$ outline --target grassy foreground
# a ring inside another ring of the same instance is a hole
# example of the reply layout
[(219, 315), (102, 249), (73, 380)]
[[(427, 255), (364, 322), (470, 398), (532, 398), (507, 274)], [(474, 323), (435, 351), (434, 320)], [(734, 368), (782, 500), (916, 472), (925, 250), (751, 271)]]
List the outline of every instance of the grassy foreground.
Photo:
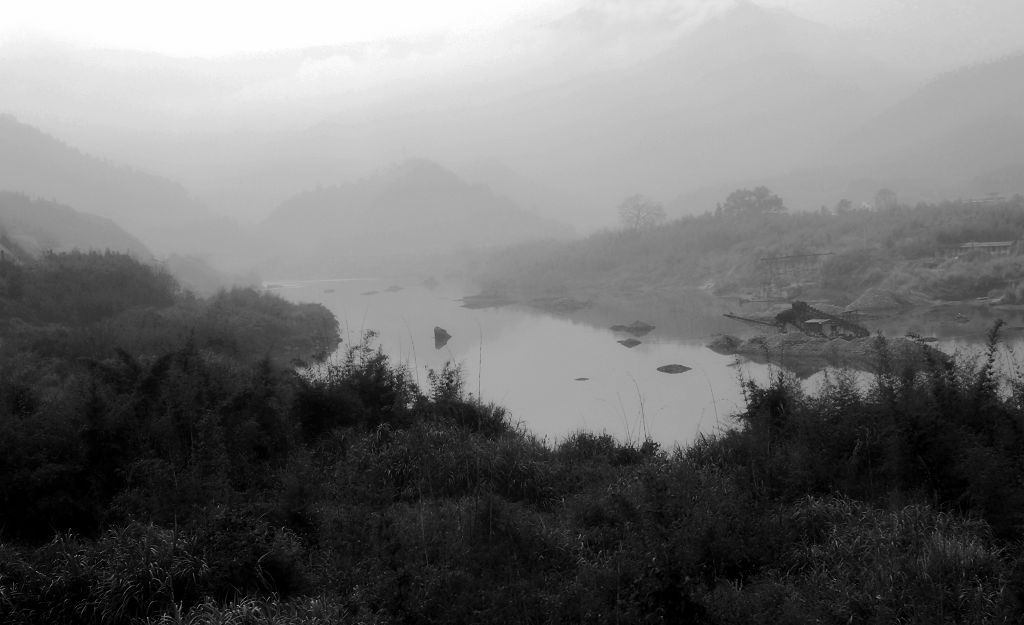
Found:
[[(889, 368), (884, 341), (879, 342), (879, 373), (866, 390), (838, 371), (819, 395), (808, 396), (782, 372), (767, 386), (745, 383), (747, 405), (730, 431), (667, 451), (651, 442), (626, 446), (605, 435), (578, 432), (552, 447), (509, 423), (502, 409), (467, 399), (457, 365), (432, 372), (424, 389), (373, 345), (372, 333), (338, 359), (296, 371), (285, 359), (243, 351), (246, 324), (208, 325), (209, 302), (184, 303), (175, 295), (170, 300), (129, 305), (93, 321), (61, 324), (69, 338), (115, 320), (145, 337), (167, 315), (196, 330), (174, 340), (101, 345), (84, 357), (85, 342), (22, 341), (14, 353), (1, 344), (4, 372), (0, 393), (0, 619), (5, 623), (1014, 623), (1024, 614), (1024, 378), (1002, 379), (991, 364), (934, 363), (918, 371)], [(315, 328), (287, 304), (236, 294), (235, 318), (260, 320), (269, 308), (291, 330)]]

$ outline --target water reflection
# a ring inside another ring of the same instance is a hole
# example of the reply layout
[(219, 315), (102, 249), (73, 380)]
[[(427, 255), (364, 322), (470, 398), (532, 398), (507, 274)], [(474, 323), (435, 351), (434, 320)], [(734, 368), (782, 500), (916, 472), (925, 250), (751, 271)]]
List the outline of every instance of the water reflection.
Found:
[[(451, 285), (417, 286), (395, 289), (370, 278), (324, 281), (278, 282), (276, 291), (292, 301), (316, 301), (324, 304), (339, 318), (344, 344), (357, 342), (366, 330), (377, 330), (379, 343), (393, 359), (407, 364), (418, 383), (426, 384), (426, 371), (450, 361), (462, 364), (468, 392), (507, 407), (513, 419), (552, 442), (578, 429), (607, 432), (623, 440), (636, 441), (648, 436), (667, 446), (690, 443), (700, 432), (709, 433), (729, 425), (731, 416), (743, 405), (738, 376), (742, 374), (765, 381), (770, 367), (756, 364), (737, 365), (734, 358), (713, 353), (699, 341), (673, 338), (657, 330), (647, 334), (641, 343), (630, 348), (618, 343), (622, 336), (601, 325), (612, 312), (590, 311), (586, 322), (552, 316), (532, 309), (515, 307), (470, 310), (460, 306), (465, 290)], [(670, 319), (664, 311), (652, 311), (652, 318), (679, 327), (688, 320)], [(680, 364), (692, 369), (677, 375), (657, 371), (658, 366)], [(443, 345), (436, 343), (436, 327), (448, 336)]]
[[(569, 319), (522, 307), (471, 309), (460, 306), (466, 289), (450, 284), (411, 284), (402, 286), (372, 279), (348, 279), (277, 283), (277, 292), (293, 301), (320, 301), (340, 319), (344, 344), (357, 343), (366, 330), (378, 331), (378, 342), (391, 358), (408, 366), (414, 379), (425, 386), (427, 369), (440, 369), (447, 360), (463, 365), (467, 392), (507, 407), (513, 419), (521, 422), (530, 430), (554, 442), (579, 429), (610, 433), (621, 440), (636, 441), (648, 436), (667, 446), (690, 443), (700, 433), (710, 433), (732, 424), (731, 417), (743, 407), (740, 376), (766, 383), (775, 367), (763, 363), (743, 362), (704, 347), (712, 333), (743, 331), (722, 317), (712, 298), (694, 297), (692, 306), (684, 311), (667, 305), (636, 312), (628, 307), (586, 309)], [(612, 332), (610, 325), (634, 321), (638, 316), (657, 327), (634, 343), (625, 344), (627, 334)], [(888, 335), (902, 335), (908, 323), (942, 338), (943, 326), (926, 316), (885, 328)], [(972, 335), (957, 339), (945, 338), (936, 345), (945, 351), (978, 354), (979, 338)], [(804, 372), (804, 388), (813, 394), (828, 377), (824, 372)], [(657, 368), (675, 363), (691, 369), (680, 374), (660, 373)], [(1000, 355), (1001, 369), (1012, 371), (1018, 361), (1014, 356)], [(1011, 341), (1018, 354), (1020, 343)]]

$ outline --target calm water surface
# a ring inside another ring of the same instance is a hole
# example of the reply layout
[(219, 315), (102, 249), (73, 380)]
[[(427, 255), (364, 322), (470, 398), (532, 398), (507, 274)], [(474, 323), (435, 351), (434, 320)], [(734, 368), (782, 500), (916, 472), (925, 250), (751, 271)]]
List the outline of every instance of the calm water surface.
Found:
[[(369, 279), (341, 279), (279, 282), (272, 289), (290, 301), (321, 302), (339, 318), (344, 346), (358, 342), (365, 330), (377, 331), (377, 342), (393, 360), (407, 364), (413, 377), (425, 388), (427, 369), (440, 369), (448, 360), (464, 367), (466, 391), (507, 408), (513, 420), (553, 443), (580, 429), (609, 433), (624, 441), (637, 441), (649, 436), (665, 446), (686, 445), (702, 433), (710, 433), (732, 425), (731, 416), (743, 407), (740, 376), (764, 382), (771, 376), (771, 367), (717, 354), (704, 346), (714, 332), (751, 333), (721, 316), (721, 311), (696, 304), (685, 310), (661, 308), (610, 311), (589, 309), (569, 318), (519, 306), (473, 310), (462, 307), (460, 299), (470, 291), (451, 284), (434, 288)], [(613, 323), (628, 324), (638, 318), (658, 326), (631, 350), (616, 342), (629, 336), (608, 330)], [(948, 352), (977, 353), (981, 336), (950, 337), (939, 332), (941, 349)], [(433, 329), (439, 325), (453, 336), (444, 348), (435, 349)], [(692, 368), (683, 374), (661, 374), (656, 367), (678, 363)], [(825, 374), (816, 374), (803, 383), (811, 393), (820, 386)], [(915, 320), (921, 330), (942, 330), (938, 325)], [(904, 333), (894, 326), (884, 330), (891, 335)], [(1019, 341), (1013, 341), (1016, 352), (1021, 354)]]
[[(378, 332), (377, 342), (393, 360), (407, 364), (414, 378), (425, 387), (427, 369), (440, 369), (446, 361), (462, 364), (467, 391), (507, 408), (512, 418), (552, 443), (579, 429), (609, 433), (622, 440), (640, 441), (647, 435), (666, 446), (690, 443), (700, 432), (709, 433), (730, 425), (730, 416), (742, 407), (739, 375), (765, 380), (769, 374), (769, 367), (752, 363), (738, 364), (733, 357), (719, 355), (704, 347), (705, 340), (673, 338), (658, 329), (639, 339), (644, 343), (631, 349), (616, 342), (629, 336), (589, 323), (570, 320), (522, 306), (472, 310), (460, 306), (465, 289), (444, 285), (432, 289), (419, 285), (405, 286), (398, 292), (385, 292), (394, 284), (371, 279), (274, 282), (273, 290), (291, 301), (321, 302), (340, 320), (343, 346), (357, 342), (366, 329)], [(433, 330), (436, 325), (445, 329), (453, 336), (445, 347), (435, 350)], [(681, 374), (666, 374), (655, 370), (665, 364), (682, 364), (693, 369)], [(666, 311), (652, 311), (653, 319), (664, 318)], [(634, 317), (619, 320), (627, 325)]]

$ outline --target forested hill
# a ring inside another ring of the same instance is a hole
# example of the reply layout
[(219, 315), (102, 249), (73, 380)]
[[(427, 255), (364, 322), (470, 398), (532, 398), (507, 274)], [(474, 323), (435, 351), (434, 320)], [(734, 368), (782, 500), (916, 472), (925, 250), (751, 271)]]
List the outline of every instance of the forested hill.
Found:
[(656, 293), (663, 298), (684, 297), (688, 289), (701, 287), (719, 294), (746, 294), (760, 287), (765, 280), (763, 257), (828, 253), (822, 262), (820, 283), (816, 292), (803, 294), (846, 304), (871, 287), (918, 292), (927, 297), (939, 299), (963, 299), (991, 296), (1016, 303), (1024, 295), (1017, 290), (1024, 263), (1021, 256), (993, 258), (986, 254), (957, 254), (957, 246), (973, 241), (1024, 240), (1024, 197), (998, 198), (905, 206), (892, 191), (882, 191), (874, 208), (854, 208), (849, 201), (816, 213), (787, 213), (781, 200), (771, 211), (740, 203), (733, 208), (727, 198), (722, 211), (677, 220), (654, 228), (607, 231), (572, 243), (546, 243), (510, 249), (483, 257), (477, 279), (484, 290), (512, 297), (572, 296), (586, 300)]
[(152, 357), (189, 342), (197, 349), (220, 353), (247, 363), (266, 356), (289, 362), (294, 359), (308, 361), (331, 352), (338, 343), (337, 322), (320, 304), (294, 305), (273, 296), (246, 289), (227, 290), (207, 299), (198, 299), (182, 291), (175, 279), (163, 270), (117, 252), (89, 252), (45, 253), (35, 260), (12, 247), (14, 252), (0, 264), (0, 321), (3, 341), (0, 345), (0, 356), (7, 358), (42, 358), (48, 362), (79, 358), (102, 359), (124, 351), (142, 359)]
[(496, 194), (486, 185), (470, 184), (442, 166), (424, 159), (410, 159), (366, 178), (346, 184), (309, 190), (286, 201), (261, 225), (260, 230), (270, 249), (282, 254), (280, 262), (292, 262), (296, 259), (325, 259), (447, 252), (454, 249), (483, 248), (545, 238), (566, 238), (572, 233), (569, 226), (522, 209), (512, 201)]
[(0, 191), (0, 235), (29, 255), (36, 256), (45, 251), (64, 252), (75, 250), (108, 250), (127, 253), (139, 259), (151, 258), (151, 254), (139, 240), (126, 232), (111, 220), (79, 212), (69, 207), (54, 202), (30, 198), (22, 194)]
[(156, 253), (193, 252), (199, 249), (217, 249), (209, 243), (219, 235), (236, 234), (231, 224), (190, 196), (180, 184), (157, 175), (118, 165), (78, 150), (34, 127), (19, 122), (10, 116), (0, 114), (0, 190), (23, 193), (33, 197), (46, 198), (113, 221), (141, 240)]

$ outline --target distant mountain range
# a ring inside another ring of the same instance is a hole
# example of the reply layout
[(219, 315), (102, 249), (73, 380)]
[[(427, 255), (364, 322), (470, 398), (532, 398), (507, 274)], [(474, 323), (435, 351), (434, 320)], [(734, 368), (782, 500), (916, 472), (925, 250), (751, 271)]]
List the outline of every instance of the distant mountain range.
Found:
[[(964, 68), (940, 76), (868, 123), (839, 145), (847, 160), (858, 170), (874, 176), (889, 174), (917, 181), (918, 187), (935, 185), (939, 190), (959, 188), (966, 192), (1024, 192), (1024, 150), (1024, 54)], [(997, 183), (1000, 171), (1016, 171), (1018, 176)]]
[(451, 171), (426, 159), (411, 159), (359, 181), (307, 191), (285, 202), (257, 228), (261, 239), (285, 261), (316, 257), (336, 259), (441, 253), (457, 249), (480, 248), (511, 244), (539, 238), (565, 238), (572, 235), (572, 229), (564, 224), (521, 209), (512, 201), (496, 194), (486, 185), (468, 183)]
[(625, 67), (609, 69), (488, 104), (425, 111), (356, 123), (343, 118), (323, 125), (319, 137), (333, 137), (336, 143), (379, 153), (396, 144), (455, 163), (461, 154), (488, 154), (528, 178), (572, 190), (587, 208), (574, 207), (564, 214), (589, 213), (589, 224), (614, 221), (614, 207), (625, 195), (640, 192), (667, 199), (685, 189), (767, 175), (780, 175), (806, 164), (808, 158), (845, 135), (912, 88), (906, 77), (858, 50), (845, 33), (791, 15), (742, 2), (683, 37), (656, 56)]
[[(666, 202), (671, 216), (710, 210), (735, 188), (766, 184), (797, 211), (834, 205), (840, 198), (870, 202), (879, 188), (892, 188), (904, 202), (1024, 191), (1024, 56), (1010, 57), (931, 76), (893, 59), (893, 33), (845, 30), (740, 0), (695, 22), (666, 23), (688, 13), (673, 3), (596, 0), (530, 32), (545, 44), (538, 55), (468, 64), (465, 70), (418, 76), (415, 63), (447, 45), (441, 40), (380, 48), (390, 67), (407, 72), (407, 80), (365, 88), (346, 87), (344, 67), (360, 68), (374, 47), (314, 49), (203, 62), (131, 53), (91, 51), (87, 58), (62, 61), (69, 53), (58, 49), (0, 57), (0, 98), (38, 118), (47, 116), (89, 150), (160, 172), (167, 178), (117, 166), (82, 153), (11, 118), (0, 119), (0, 188), (46, 197), (115, 220), (155, 251), (252, 256), (250, 233), (208, 211), (207, 206), (257, 221), (276, 211), (259, 230), (259, 255), (438, 249), (442, 245), (485, 245), (520, 240), (528, 233), (565, 232), (550, 222), (542, 226), (526, 209), (586, 230), (615, 224), (617, 203), (639, 192)], [(115, 111), (103, 109), (89, 125), (67, 120), (78, 110), (102, 109), (120, 80), (138, 81), (147, 88), (127, 98), (124, 128), (118, 129)], [(403, 186), (399, 169), (430, 169), (408, 163), (389, 173), (369, 174), (410, 154), (421, 155), (451, 170), (427, 175), (435, 186)], [(904, 22), (918, 9), (900, 1)], [(977, 18), (968, 31), (983, 32), (985, 19)], [(497, 228), (473, 221), (489, 213)], [(280, 243), (286, 232), (299, 237), (291, 246)], [(332, 227), (322, 231), (308, 225), (318, 219)], [(74, 97), (62, 102), (62, 79)], [(28, 108), (41, 99), (46, 116)], [(409, 226), (382, 226), (390, 218)], [(434, 221), (423, 213), (442, 210)], [(956, 7), (944, 1), (945, 16)]]
[[(0, 194), (0, 228), (31, 254), (44, 250), (109, 249), (150, 257), (147, 247), (168, 258), (170, 265), (190, 286), (207, 291), (218, 283), (205, 274), (215, 275), (197, 259), (181, 257), (199, 253), (208, 260), (231, 255), (237, 262), (213, 264), (235, 274), (263, 260), (266, 267), (278, 262), (304, 269), (325, 258), (375, 257), (439, 253), (459, 248), (478, 248), (522, 242), (530, 239), (572, 236), (572, 229), (563, 223), (540, 217), (480, 183), (469, 183), (432, 161), (414, 159), (350, 184), (313, 188), (286, 201), (255, 231), (242, 230), (190, 197), (181, 185), (161, 177), (118, 166), (81, 152), (32, 127), (6, 116), (0, 118), (0, 189), (16, 190)], [(55, 200), (29, 200), (29, 195)], [(122, 224), (140, 239), (120, 229)]]
[(792, 209), (805, 210), (834, 205), (840, 197), (859, 203), (871, 202), (879, 189), (892, 188), (904, 203), (1024, 193), (1024, 54), (1007, 58), (963, 68), (941, 75), (838, 138), (805, 157), (804, 165), (776, 175), (751, 177), (724, 184), (710, 185), (677, 197), (672, 204), (675, 213), (697, 213), (710, 210), (737, 186), (767, 185), (781, 195)]
[(233, 226), (229, 221), (215, 214), (194, 198), (179, 184), (162, 177), (111, 163), (82, 152), (31, 126), (21, 123), (11, 116), (0, 115), (0, 190), (20, 192), (35, 197), (50, 199), (82, 211), (110, 219), (140, 239), (156, 253), (209, 250), (209, 245), (231, 233)]

